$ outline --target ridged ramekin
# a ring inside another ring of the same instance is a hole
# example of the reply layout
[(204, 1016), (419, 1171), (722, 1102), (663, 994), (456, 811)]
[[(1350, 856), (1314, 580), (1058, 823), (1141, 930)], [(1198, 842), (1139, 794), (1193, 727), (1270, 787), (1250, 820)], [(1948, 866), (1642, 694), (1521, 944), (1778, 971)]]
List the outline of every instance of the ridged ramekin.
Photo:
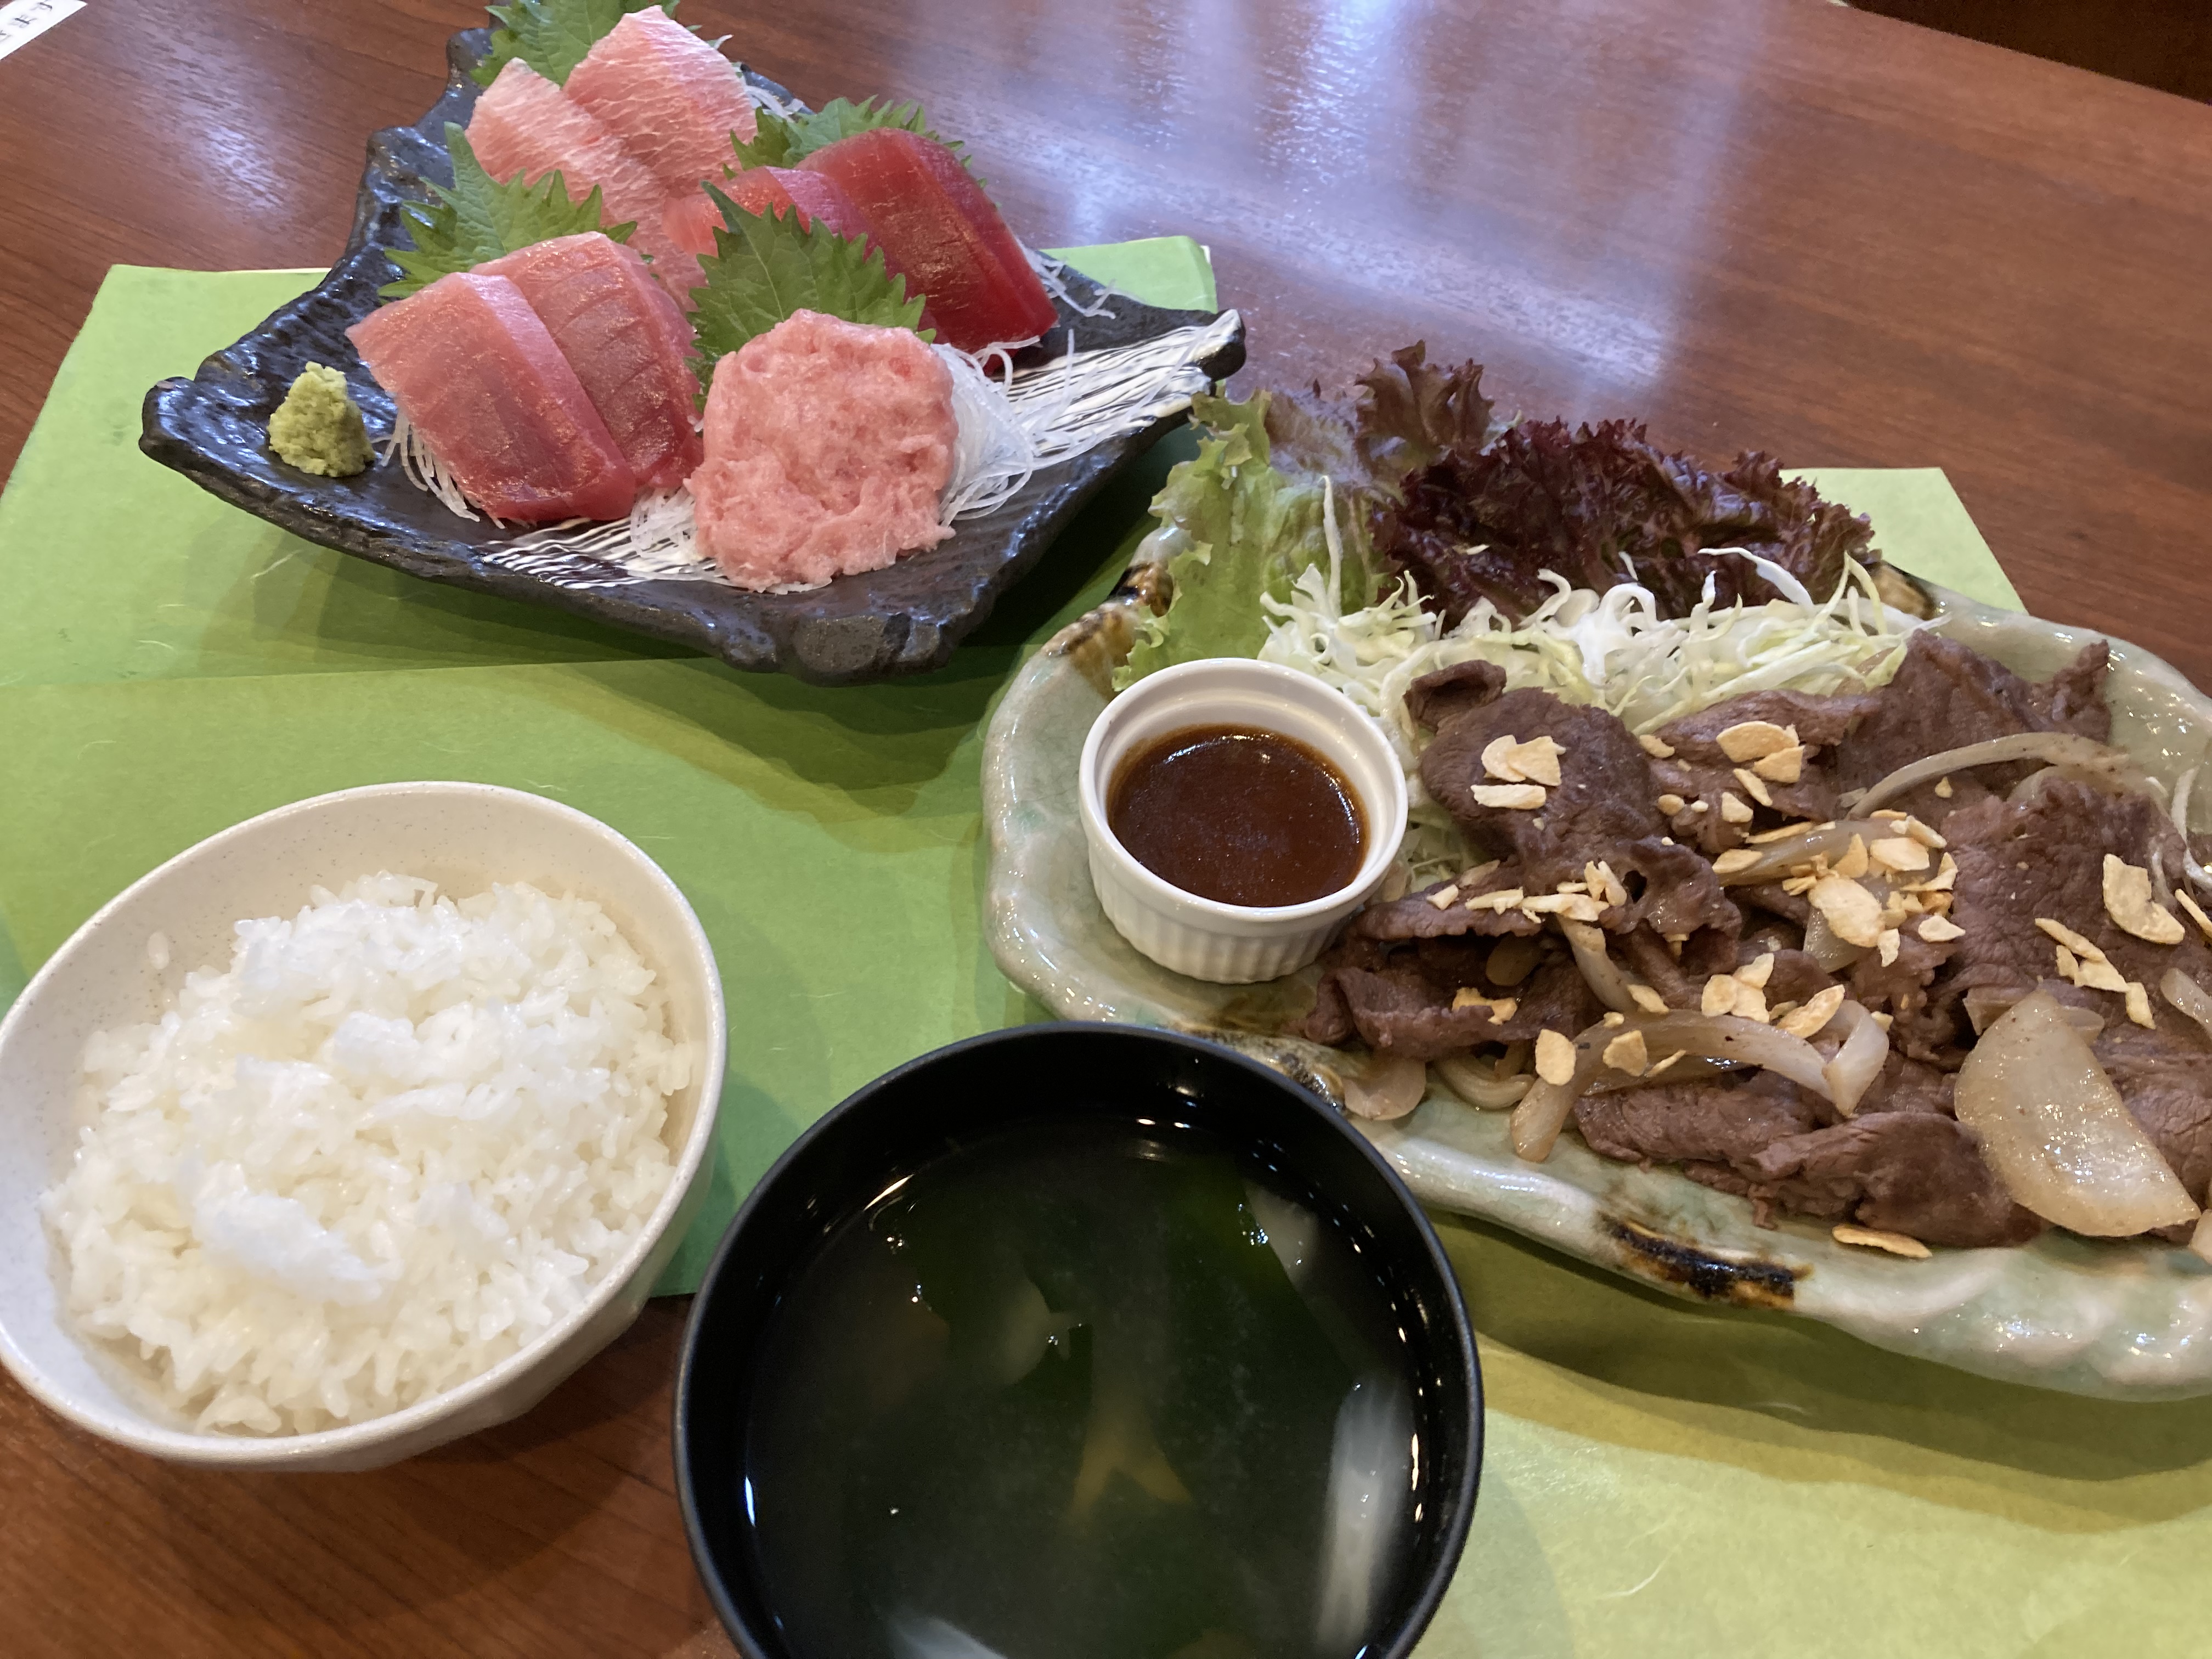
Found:
[[(1114, 698), (1090, 729), (1079, 764), (1079, 800), (1092, 879), (1104, 915), (1133, 947), (1158, 964), (1194, 978), (1218, 983), (1249, 983), (1279, 977), (1310, 963), (1382, 882), (1400, 845), (1408, 812), (1405, 779), (1387, 736), (1370, 716), (1327, 684), (1292, 669), (1245, 659), (1212, 659), (1182, 664), (1150, 675)], [(1333, 894), (1292, 907), (1245, 907), (1202, 897), (1176, 887), (1141, 865), (1114, 836), (1107, 825), (1106, 793), (1126, 757), (1176, 731), (1223, 725), (1261, 728), (1304, 743), (1331, 760), (1357, 797), (1367, 829), (1366, 853), (1353, 880)]]

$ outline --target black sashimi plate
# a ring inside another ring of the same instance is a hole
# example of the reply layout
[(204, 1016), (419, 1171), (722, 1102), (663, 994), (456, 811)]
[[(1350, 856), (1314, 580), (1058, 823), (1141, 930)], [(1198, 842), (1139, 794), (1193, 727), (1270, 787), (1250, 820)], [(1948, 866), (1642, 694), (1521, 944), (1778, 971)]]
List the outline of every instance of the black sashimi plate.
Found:
[[(958, 523), (953, 536), (928, 552), (803, 593), (755, 593), (703, 580), (650, 580), (610, 586), (567, 586), (489, 559), (529, 530), (461, 520), (387, 464), (345, 480), (315, 477), (283, 464), (266, 447), (267, 421), (310, 360), (344, 372), (376, 439), (388, 435), (394, 418), (391, 401), (368, 376), (344, 331), (377, 306), (377, 289), (394, 276), (383, 249), (408, 244), (401, 208), (452, 179), (444, 125), (467, 123), (478, 88), (470, 75), (488, 48), (483, 29), (453, 37), (447, 93), (416, 125), (374, 134), (347, 249), (322, 283), (186, 379), (163, 380), (145, 398), (141, 448), (220, 497), (307, 539), (433, 580), (580, 612), (612, 625), (697, 647), (744, 671), (781, 671), (821, 684), (863, 684), (939, 666), (1015, 580), (1036, 563), (1068, 520), (1107, 479), (1186, 417), (1182, 407), (1164, 413), (1145, 428), (1038, 472), (1000, 508)], [(1057, 356), (1073, 325), (1082, 352), (1126, 346), (1217, 320), (1215, 313), (1159, 309), (1115, 295), (1109, 316), (1085, 317), (1060, 303), (1061, 324), (1032, 353)], [(1196, 363), (1216, 380), (1232, 374), (1244, 360), (1241, 325)], [(1098, 302), (1099, 286), (1070, 270), (1065, 283), (1085, 306)], [(788, 105), (789, 94), (748, 70), (748, 81)]]

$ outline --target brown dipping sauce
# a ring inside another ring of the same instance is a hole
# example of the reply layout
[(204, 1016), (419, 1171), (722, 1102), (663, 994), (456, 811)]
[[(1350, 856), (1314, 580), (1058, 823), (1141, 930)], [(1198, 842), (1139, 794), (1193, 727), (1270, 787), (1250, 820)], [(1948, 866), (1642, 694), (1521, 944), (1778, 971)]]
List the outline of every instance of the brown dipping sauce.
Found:
[(1117, 840), (1142, 865), (1177, 888), (1210, 899), (1247, 907), (1285, 907), (1322, 898), (1349, 884), (1363, 862), (1366, 837), (1364, 811), (1346, 781), (1328, 759), (1305, 744), (1275, 732), (1245, 726), (1214, 726), (1186, 729), (1157, 739), (1123, 761), (1108, 794), (1108, 825)]

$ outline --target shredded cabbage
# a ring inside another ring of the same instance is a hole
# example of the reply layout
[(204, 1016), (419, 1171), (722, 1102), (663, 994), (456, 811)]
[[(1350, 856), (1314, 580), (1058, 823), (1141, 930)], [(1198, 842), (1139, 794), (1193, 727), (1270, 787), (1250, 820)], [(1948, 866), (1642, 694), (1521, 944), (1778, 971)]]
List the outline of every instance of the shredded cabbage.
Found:
[(1382, 723), (1408, 777), (1411, 817), (1401, 857), (1424, 880), (1462, 866), (1468, 851), (1449, 816), (1422, 788), (1417, 761), (1429, 738), (1406, 714), (1403, 694), (1416, 678), (1480, 657), (1505, 669), (1508, 690), (1534, 685), (1568, 702), (1606, 708), (1640, 735), (1732, 696), (1776, 688), (1828, 694), (1879, 687), (1893, 677), (1918, 620), (1884, 605), (1866, 568), (1847, 559), (1844, 577), (1827, 602), (1819, 604), (1790, 572), (1759, 555), (1737, 549), (1785, 599), (1758, 605), (1717, 606), (1710, 577), (1699, 604), (1684, 617), (1664, 618), (1650, 590), (1626, 582), (1602, 592), (1574, 587), (1553, 571), (1540, 573), (1555, 591), (1535, 611), (1516, 622), (1485, 599), (1449, 632), (1404, 580), (1367, 608), (1346, 613), (1338, 597), (1343, 555), (1330, 489), (1324, 485), (1328, 569), (1312, 564), (1295, 580), (1288, 600), (1261, 597), (1270, 630), (1259, 658), (1308, 672), (1341, 690)]

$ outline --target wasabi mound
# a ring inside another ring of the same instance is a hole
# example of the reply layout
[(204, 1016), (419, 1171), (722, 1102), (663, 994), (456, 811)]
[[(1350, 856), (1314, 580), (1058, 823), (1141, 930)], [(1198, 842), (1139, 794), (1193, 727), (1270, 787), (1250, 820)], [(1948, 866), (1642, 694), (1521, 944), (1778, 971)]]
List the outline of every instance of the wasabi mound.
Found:
[(361, 411), (351, 398), (341, 372), (311, 362), (291, 386), (286, 398), (271, 417), (269, 430), (270, 447), (287, 465), (312, 474), (332, 477), (350, 477), (367, 469), (374, 455)]

